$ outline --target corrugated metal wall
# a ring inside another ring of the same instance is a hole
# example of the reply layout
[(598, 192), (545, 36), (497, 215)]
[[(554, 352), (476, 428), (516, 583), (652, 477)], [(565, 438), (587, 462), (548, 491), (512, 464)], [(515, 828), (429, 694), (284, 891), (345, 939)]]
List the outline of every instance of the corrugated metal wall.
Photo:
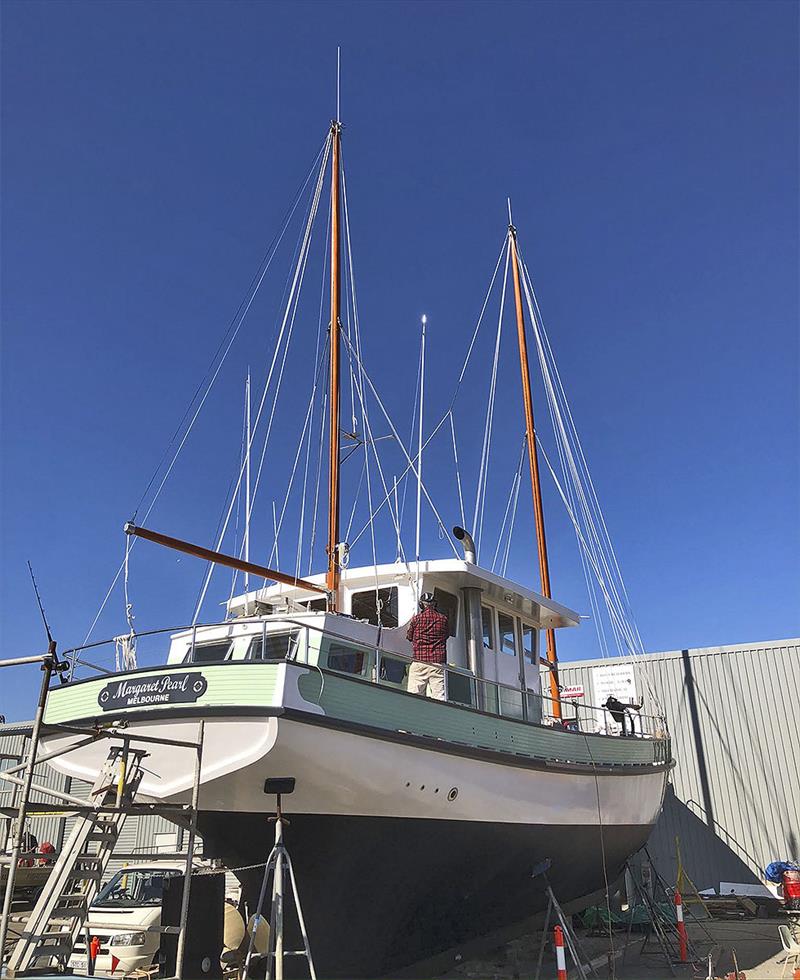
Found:
[[(800, 731), (798, 725), (800, 702), (800, 638), (757, 644), (688, 650), (648, 655), (642, 670), (666, 711), (676, 761), (664, 809), (647, 848), (664, 879), (674, 883), (677, 873), (676, 842), (679, 838), (683, 866), (698, 888), (718, 888), (721, 881), (754, 883), (770, 860), (800, 860)], [(592, 702), (592, 673), (609, 663), (608, 659), (560, 665), (561, 684), (584, 685), (586, 702)], [(637, 675), (639, 697), (646, 698), (643, 710), (655, 713), (642, 678)]]

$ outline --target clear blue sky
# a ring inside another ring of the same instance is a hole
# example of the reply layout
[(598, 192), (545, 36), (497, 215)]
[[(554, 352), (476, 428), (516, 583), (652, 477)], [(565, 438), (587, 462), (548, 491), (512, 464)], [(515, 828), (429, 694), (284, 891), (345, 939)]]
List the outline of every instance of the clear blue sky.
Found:
[[(81, 640), (123, 554), (122, 530), (320, 143), (334, 111), (335, 45), (343, 46), (342, 118), (365, 360), (405, 432), (410, 424), (420, 312), (429, 315), (429, 414), (433, 421), (445, 406), (505, 230), (505, 198), (513, 197), (515, 219), (646, 644), (652, 650), (782, 637), (800, 633), (798, 501), (798, 5), (791, 3), (89, 3), (4, 2), (2, 13), (2, 657), (38, 653), (44, 642), (24, 560), (33, 561), (54, 633), (63, 648)], [(263, 380), (292, 243), (254, 309), (149, 524), (209, 544), (238, 458), (244, 366)], [(132, 558), (131, 592), (140, 629), (189, 620), (203, 568), (143, 543)], [(493, 521), (499, 525), (521, 434), (513, 334), (507, 331), (503, 403), (493, 473)], [(587, 612), (572, 534), (547, 487), (554, 596)], [(288, 415), (270, 459), (254, 525), (254, 559), (268, 559), (270, 500), (281, 497), (298, 423)], [(0, 676), (0, 712), (14, 719), (32, 714), (35, 671)], [(536, 587), (528, 498), (524, 492), (509, 573)], [(449, 522), (458, 518), (446, 441), (429, 461), (431, 484)], [(467, 481), (474, 488), (480, 420), (477, 395), (458, 416)], [(321, 270), (313, 265), (298, 334), (313, 343)], [(564, 658), (597, 655), (593, 630), (587, 625), (561, 642)], [(114, 594), (97, 635), (124, 631), (122, 595)], [(428, 555), (448, 554), (429, 516), (423, 530)], [(306, 403), (309, 367), (295, 360), (297, 407)], [(394, 558), (390, 529), (383, 523), (378, 541), (384, 558)], [(230, 579), (220, 575), (207, 608), (226, 597)], [(487, 352), (475, 388), (485, 398)]]

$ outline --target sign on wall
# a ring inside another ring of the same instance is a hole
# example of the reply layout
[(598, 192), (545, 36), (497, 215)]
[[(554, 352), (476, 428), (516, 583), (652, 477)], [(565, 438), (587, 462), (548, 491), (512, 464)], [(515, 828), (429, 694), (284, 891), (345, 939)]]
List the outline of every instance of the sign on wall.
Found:
[(585, 694), (583, 685), (572, 685), (570, 686), (566, 686), (561, 689), (560, 696), (562, 700), (568, 701), (583, 698)]
[(593, 703), (598, 706), (602, 706), (610, 695), (624, 703), (638, 703), (634, 666), (632, 663), (615, 663), (593, 668), (592, 673)]

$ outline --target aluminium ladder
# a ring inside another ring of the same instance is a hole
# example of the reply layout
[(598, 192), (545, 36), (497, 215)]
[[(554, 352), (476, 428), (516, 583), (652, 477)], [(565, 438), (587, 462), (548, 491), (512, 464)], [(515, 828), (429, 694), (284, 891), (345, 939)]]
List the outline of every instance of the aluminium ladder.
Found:
[(144, 773), (141, 761), (148, 753), (130, 748), (113, 746), (92, 787), (88, 809), (78, 813), (70, 835), (61, 852), (7, 963), (6, 975), (12, 977), (24, 974), (39, 961), (48, 966), (53, 959), (61, 968), (65, 968), (77, 938), (83, 927), (91, 905), (98, 892), (117, 840)]

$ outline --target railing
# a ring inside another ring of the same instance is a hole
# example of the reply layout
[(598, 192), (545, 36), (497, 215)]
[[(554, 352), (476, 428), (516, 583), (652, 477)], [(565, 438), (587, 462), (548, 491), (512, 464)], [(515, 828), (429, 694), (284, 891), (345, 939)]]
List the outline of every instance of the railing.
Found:
[[(262, 661), (287, 661), (312, 664), (316, 667), (395, 689), (405, 689), (412, 657), (295, 617), (253, 617), (221, 622), (166, 628), (136, 634), (137, 656), (140, 666), (164, 666), (163, 635), (185, 635), (187, 642), (183, 663)], [(555, 719), (554, 700), (549, 696), (498, 681), (477, 677), (468, 669), (448, 663), (444, 667), (445, 701), (497, 716), (587, 733), (616, 735), (618, 728), (604, 707), (561, 699), (561, 721)], [(116, 638), (66, 650), (62, 655), (71, 661), (70, 679), (74, 679), (81, 668), (105, 675), (117, 673), (111, 662), (106, 667), (94, 662), (120, 640)], [(665, 718), (630, 710), (626, 727), (636, 737), (667, 740), (669, 735)], [(202, 650), (227, 644), (227, 654), (217, 659), (203, 659)], [(150, 664), (141, 664), (143, 650), (149, 643), (157, 643), (156, 659)]]

